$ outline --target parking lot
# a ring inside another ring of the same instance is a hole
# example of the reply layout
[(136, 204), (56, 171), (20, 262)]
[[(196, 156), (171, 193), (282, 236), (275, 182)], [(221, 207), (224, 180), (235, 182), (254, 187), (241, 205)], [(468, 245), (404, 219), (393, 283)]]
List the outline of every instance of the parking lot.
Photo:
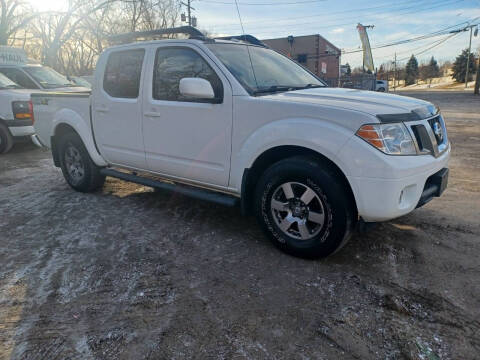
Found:
[(325, 260), (308, 261), (285, 255), (274, 248), (262, 234), (254, 219), (241, 217), (239, 209), (224, 207), (108, 178), (102, 193), (82, 194), (71, 190), (52, 161), (50, 153), (27, 143), (19, 144), (8, 154), (0, 156), (0, 359), (425, 359), (478, 359), (480, 347), (480, 98), (466, 92), (436, 92), (402, 93), (435, 102), (443, 111), (453, 146), (449, 187), (442, 197), (404, 217), (378, 225), (366, 234), (357, 234), (341, 252)]

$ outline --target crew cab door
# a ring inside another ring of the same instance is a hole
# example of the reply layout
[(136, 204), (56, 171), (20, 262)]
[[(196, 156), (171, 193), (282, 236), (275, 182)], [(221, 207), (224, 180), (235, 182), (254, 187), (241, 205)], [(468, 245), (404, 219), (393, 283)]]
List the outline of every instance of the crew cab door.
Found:
[(145, 48), (135, 48), (135, 49), (112, 51), (97, 66), (100, 71), (95, 74), (96, 78), (92, 98), (92, 106), (93, 126), (96, 143), (103, 157), (110, 163), (145, 170), (146, 166), (142, 129), (142, 89), (141, 85), (146, 54)]
[[(152, 46), (148, 74), (151, 79), (146, 79), (144, 91), (144, 108), (143, 129), (145, 149), (148, 168), (153, 172), (184, 180), (222, 187), (226, 187), (228, 183), (230, 166), (232, 117), (232, 93), (230, 84), (224, 75), (210, 58), (199, 47), (184, 45), (178, 46), (166, 45)], [(184, 97), (180, 94), (179, 85), (181, 78), (199, 77), (208, 80), (212, 85), (216, 99), (204, 100)]]

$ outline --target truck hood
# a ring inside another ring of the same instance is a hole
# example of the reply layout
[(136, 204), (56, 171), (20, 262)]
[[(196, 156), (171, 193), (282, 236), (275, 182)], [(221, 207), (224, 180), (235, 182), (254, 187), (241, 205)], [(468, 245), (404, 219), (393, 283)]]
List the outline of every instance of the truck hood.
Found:
[(429, 116), (436, 112), (435, 108), (431, 103), (421, 100), (409, 97), (370, 91), (340, 88), (315, 88), (279, 93), (263, 97), (275, 101), (302, 103), (322, 105), (324, 106), (342, 108), (367, 113), (374, 116), (386, 114), (406, 114), (414, 111), (423, 114), (419, 116), (425, 117)]
[(43, 91), (50, 92), (91, 92), (91, 89), (84, 87), (79, 86), (76, 86), (72, 87), (64, 87), (48, 89), (43, 89)]

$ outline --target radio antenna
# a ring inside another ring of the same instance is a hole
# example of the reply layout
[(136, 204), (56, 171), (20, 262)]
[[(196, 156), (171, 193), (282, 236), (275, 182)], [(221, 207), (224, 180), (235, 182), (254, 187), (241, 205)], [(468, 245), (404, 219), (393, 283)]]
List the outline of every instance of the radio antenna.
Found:
[(239, 1), (235, 0), (235, 3), (238, 16), (242, 31), (242, 35), (246, 36), (245, 35), (245, 33), (242, 20), (241, 15), (239, 9), (238, 2)]
[[(238, 16), (242, 31), (243, 40), (246, 41), (246, 35), (244, 29), (242, 20), (237, 0), (235, 0), (235, 3)], [(253, 76), (258, 89), (258, 83), (256, 78), (255, 71), (252, 60), (250, 52), (249, 46), (247, 43), (246, 46), (249, 58), (251, 65)]]

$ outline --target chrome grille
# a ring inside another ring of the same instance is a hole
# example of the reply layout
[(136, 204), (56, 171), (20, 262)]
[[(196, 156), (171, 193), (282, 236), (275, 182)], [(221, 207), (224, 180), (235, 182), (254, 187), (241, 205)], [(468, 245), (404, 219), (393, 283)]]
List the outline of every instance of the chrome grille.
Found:
[(436, 157), (440, 156), (448, 147), (448, 141), (446, 129), (443, 118), (440, 114), (433, 117), (423, 120), (406, 122), (405, 124), (409, 130), (415, 143), (416, 149), (418, 154), (430, 154)]

